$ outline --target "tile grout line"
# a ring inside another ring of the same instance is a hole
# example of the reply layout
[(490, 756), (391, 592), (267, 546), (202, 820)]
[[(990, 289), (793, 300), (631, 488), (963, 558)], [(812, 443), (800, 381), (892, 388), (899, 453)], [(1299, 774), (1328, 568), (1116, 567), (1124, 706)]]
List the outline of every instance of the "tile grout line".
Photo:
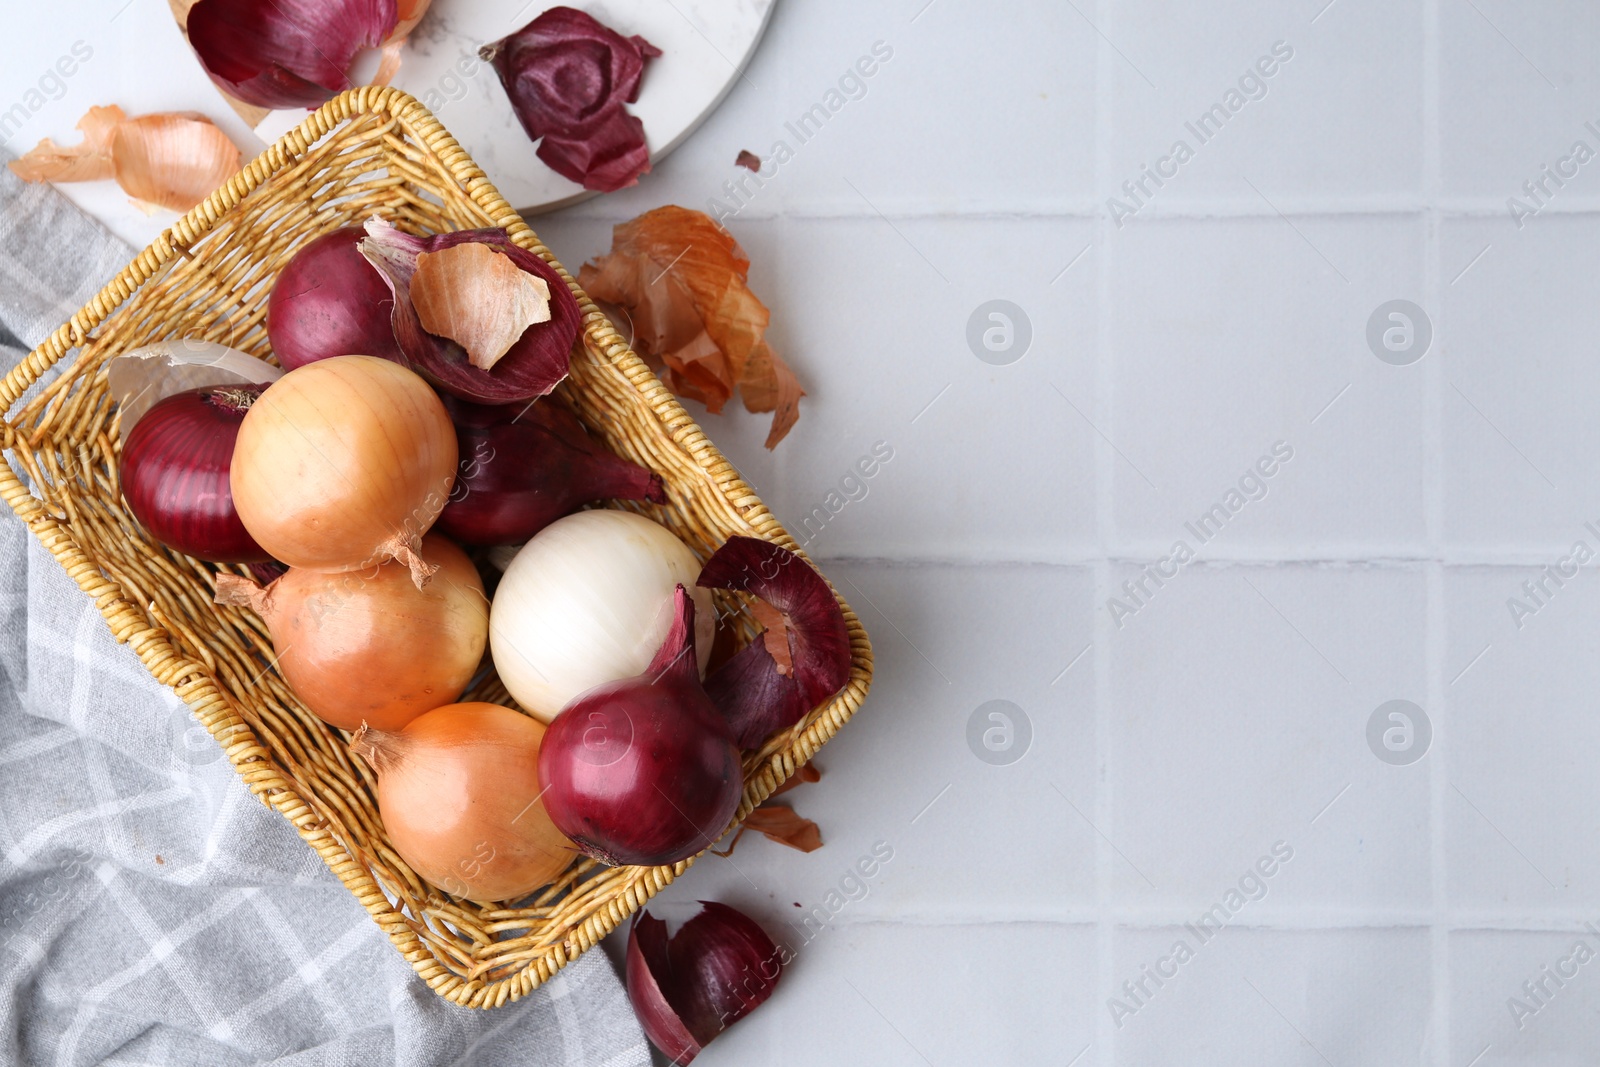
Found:
[[(1107, 831), (1095, 837), (1096, 958), (1099, 987), (1108, 991), (1115, 987), (1115, 944), (1108, 906), (1112, 900), (1112, 854), (1106, 834), (1115, 834), (1115, 823), (1110, 817), (1113, 799), (1110, 769), (1111, 720), (1110, 649), (1110, 619), (1097, 608), (1109, 595), (1112, 582), (1108, 548), (1114, 543), (1114, 457), (1108, 441), (1098, 434), (1093, 442), (1095, 469), (1096, 559), (1094, 563), (1094, 603), (1090, 604), (1093, 637), (1095, 769), (1094, 810), (1096, 824)], [(1092, 227), (1099, 254), (1095, 257), (1096, 331), (1093, 410), (1097, 424), (1114, 434), (1110, 306), (1113, 282), (1109, 253), (1111, 219), (1097, 209)], [(1102, 35), (1096, 46), (1094, 152), (1094, 183), (1098, 195), (1112, 188), (1111, 111), (1114, 60), (1108, 40)], [(1094, 1011), (1095, 1061), (1103, 1067), (1115, 1067), (1115, 1033), (1109, 1012)], [(1114, 0), (1098, 0), (1094, 6), (1098, 25), (1110, 27)]]
[(1424, 566), (1426, 607), (1424, 652), (1427, 710), (1434, 720), (1433, 751), (1428, 758), (1431, 919), (1429, 928), (1432, 996), (1430, 1029), (1439, 1036), (1432, 1055), (1433, 1067), (1450, 1067), (1452, 1046), (1448, 870), (1444, 842), (1444, 817), (1448, 776), (1441, 763), (1447, 740), (1444, 673), (1447, 650), (1443, 566), (1439, 559), (1443, 530), (1442, 348), (1445, 335), (1441, 285), (1440, 210), (1441, 181), (1439, 0), (1424, 0), (1422, 9), (1423, 71), (1423, 145), (1424, 223), (1423, 298), (1435, 325), (1431, 353), (1424, 367), (1424, 464), (1425, 526), (1430, 555), (1436, 558)]

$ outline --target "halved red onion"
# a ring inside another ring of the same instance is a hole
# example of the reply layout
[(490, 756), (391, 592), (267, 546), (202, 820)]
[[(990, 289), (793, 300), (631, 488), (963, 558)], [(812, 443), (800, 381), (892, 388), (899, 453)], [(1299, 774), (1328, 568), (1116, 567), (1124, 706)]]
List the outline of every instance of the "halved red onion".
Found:
[(651, 168), (642, 123), (623, 106), (636, 101), (646, 61), (663, 53), (641, 36), (624, 37), (584, 12), (566, 6), (548, 9), (516, 33), (480, 48), (480, 56), (494, 65), (527, 136), (540, 143), (536, 155), (559, 174), (592, 190), (609, 192), (632, 185)]
[[(701, 587), (730, 589), (751, 593), (777, 609), (766, 631), (705, 679), (706, 692), (728, 720), (740, 747), (755, 750), (776, 730), (790, 726), (840, 690), (850, 678), (851, 654), (847, 627), (840, 604), (826, 581), (810, 564), (783, 547), (757, 538), (733, 537), (707, 561), (696, 583)], [(781, 664), (770, 649), (775, 642), (788, 662)]]
[(769, 998), (782, 974), (782, 952), (756, 922), (730, 906), (701, 900), (702, 910), (669, 939), (664, 922), (640, 911), (630, 926), (626, 959), (626, 983), (630, 1000), (649, 1040), (676, 1064), (688, 1064), (715, 1037)]
[(352, 86), (348, 73), (359, 51), (380, 46), (399, 24), (397, 0), (200, 0), (188, 12), (186, 27), (190, 43), (213, 81), (237, 99), (264, 108), (316, 107)]
[[(405, 233), (376, 217), (366, 222), (366, 236), (357, 247), (383, 277), (395, 299), (392, 320), (394, 335), (409, 367), (446, 392), (466, 400), (495, 405), (527, 400), (548, 394), (568, 373), (571, 350), (582, 323), (578, 305), (565, 280), (544, 260), (512, 243), (505, 229), (463, 230), (423, 237)], [(419, 254), (435, 252), (466, 243), (481, 243), (510, 259), (517, 267), (544, 280), (549, 288), (551, 320), (534, 324), (487, 370), (472, 365), (460, 344), (424, 331), (410, 297)]]

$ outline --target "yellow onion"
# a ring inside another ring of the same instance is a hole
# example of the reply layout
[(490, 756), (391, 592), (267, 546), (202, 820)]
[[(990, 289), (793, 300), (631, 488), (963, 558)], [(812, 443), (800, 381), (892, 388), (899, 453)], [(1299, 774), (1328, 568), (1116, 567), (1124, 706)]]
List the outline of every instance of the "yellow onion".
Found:
[(417, 552), (422, 534), (433, 524), (448, 498), (457, 465), (457, 442), (449, 417), (434, 391), (412, 371), (373, 356), (346, 354), (297, 367), (272, 384), (253, 405), (241, 425), (231, 468), (231, 489), (245, 527), (268, 554), (290, 566), (333, 571), (365, 569), (393, 558), (405, 563), (420, 588), (434, 570)]
[(544, 809), (537, 770), (538, 754), (546, 728), (535, 720), (503, 706), (486, 703), (460, 703), (429, 711), (395, 733), (364, 728), (352, 740), (352, 750), (372, 766), (378, 777), (377, 799), (385, 830), (396, 851), (419, 876), (443, 891), (475, 901), (516, 900), (555, 880), (577, 856), (574, 846), (554, 827)]
[(398, 730), (423, 713), (456, 700), (479, 667), (487, 639), (487, 602), (477, 570), (462, 550), (438, 534), (423, 539), (419, 555), (437, 571), (425, 589), (417, 590), (405, 565), (390, 560), (367, 571), (326, 572), (294, 567), (264, 589), (236, 575), (218, 574), (217, 602), (252, 607), (266, 622), (273, 639), (277, 669), (307, 708), (333, 726), (352, 731), (366, 724), (378, 730)]

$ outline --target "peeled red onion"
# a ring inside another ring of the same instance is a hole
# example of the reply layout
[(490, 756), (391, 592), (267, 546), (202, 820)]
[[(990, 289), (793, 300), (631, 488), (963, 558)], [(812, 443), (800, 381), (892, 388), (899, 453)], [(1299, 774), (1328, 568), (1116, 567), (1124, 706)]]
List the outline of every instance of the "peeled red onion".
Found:
[(231, 473), (232, 493), (245, 528), (273, 557), (291, 566), (334, 571), (364, 569), (392, 558), (407, 564), (420, 587), (432, 570), (416, 553), (420, 540), (446, 502), (456, 471), (456, 438), (443, 405), (428, 384), (406, 368), (366, 354), (327, 358), (292, 370), (268, 388), (252, 406), (241, 426)]
[(546, 789), (544, 802), (554, 824), (589, 855), (611, 865), (661, 865), (675, 863), (697, 853), (722, 836), (738, 807), (743, 785), (741, 757), (728, 726), (701, 686), (694, 651), (694, 601), (681, 585), (673, 594), (673, 624), (659, 651), (642, 675), (600, 686), (575, 699), (551, 723), (540, 754), (539, 772)]
[(364, 728), (352, 739), (351, 748), (372, 766), (378, 777), (377, 800), (386, 833), (401, 857), (424, 879), (448, 893), (482, 902), (519, 899), (558, 878), (577, 855), (546, 814), (537, 769), (545, 728), (541, 723), (506, 707), (485, 703), (460, 703), (430, 710), (395, 733)]
[(193, 557), (214, 562), (262, 562), (271, 557), (248, 533), (235, 505), (230, 486), (230, 470), (241, 425), (247, 412), (266, 387), (255, 383), (193, 389), (168, 396), (144, 412), (127, 435), (118, 466), (123, 492), (132, 513), (157, 541)]
[(302, 247), (279, 273), (267, 301), (267, 333), (273, 351), (286, 371), (331, 356), (365, 354), (404, 364), (391, 324), (393, 299), (386, 282), (356, 248), (366, 234), (359, 227), (346, 227), (319, 237)]
[(425, 536), (419, 554), (436, 571), (425, 589), (417, 590), (406, 566), (392, 560), (365, 571), (327, 572), (294, 567), (264, 589), (234, 575), (217, 575), (217, 602), (251, 607), (266, 621), (273, 640), (277, 670), (308, 709), (333, 726), (353, 732), (364, 724), (378, 730), (396, 731), (425, 712), (457, 700), (479, 667), (487, 639), (488, 604), (476, 567), (463, 551), (440, 535)]

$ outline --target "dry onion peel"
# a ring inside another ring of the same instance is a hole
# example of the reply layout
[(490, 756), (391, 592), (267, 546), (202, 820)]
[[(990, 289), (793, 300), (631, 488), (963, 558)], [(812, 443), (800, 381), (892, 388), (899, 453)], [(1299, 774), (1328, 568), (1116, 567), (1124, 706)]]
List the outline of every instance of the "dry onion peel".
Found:
[(225, 91), (244, 102), (266, 108), (316, 107), (352, 86), (348, 73), (360, 51), (379, 46), (394, 35), (401, 19), (396, 0), (226, 0), (200, 0), (187, 12), (186, 35), (209, 76)]
[[(362, 254), (378, 270), (394, 295), (393, 332), (408, 365), (443, 390), (463, 399), (492, 404), (526, 401), (548, 394), (566, 375), (581, 322), (576, 300), (562, 277), (545, 260), (513, 244), (504, 229), (464, 230), (424, 237), (405, 233), (375, 217), (365, 224), (367, 235), (358, 246)], [(472, 364), (465, 349), (455, 341), (427, 331), (412, 301), (419, 256), (471, 243), (480, 244), (510, 261), (517, 269), (547, 283), (550, 320), (527, 327), (489, 371)]]
[(565, 6), (548, 9), (516, 33), (480, 48), (480, 56), (493, 64), (527, 136), (538, 142), (537, 156), (559, 174), (592, 190), (608, 193), (634, 184), (651, 168), (642, 122), (624, 107), (636, 101), (647, 60), (662, 53), (641, 36), (625, 37), (581, 11)]
[(594, 298), (626, 310), (634, 326), (633, 346), (662, 373), (666, 383), (677, 394), (703, 402), (711, 413), (718, 413), (737, 389), (750, 412), (775, 412), (765, 447), (773, 448), (797, 422), (803, 390), (792, 371), (764, 340), (771, 313), (747, 287), (749, 260), (735, 240), (704, 213), (669, 204), (614, 227), (612, 251), (580, 269), (580, 283)]
[(777, 804), (775, 798), (802, 785), (819, 781), (822, 773), (813, 764), (803, 764), (795, 773), (769, 795), (768, 799), (745, 818), (726, 849), (715, 853), (722, 856), (730, 856), (746, 832), (753, 829), (774, 842), (805, 852), (812, 852), (823, 845), (820, 829), (814, 821), (800, 816), (793, 808)]
[(742, 828), (761, 833), (770, 840), (807, 853), (814, 851), (823, 845), (819, 827), (815, 822), (801, 816), (790, 807), (783, 805), (768, 803), (754, 810), (746, 817)]
[(664, 922), (641, 910), (630, 925), (626, 955), (626, 981), (629, 998), (649, 1040), (675, 1064), (688, 1065), (716, 1036), (770, 998), (781, 975), (784, 960), (778, 947), (753, 919), (726, 905), (701, 900), (702, 910), (669, 939)]
[(106, 179), (114, 175), (114, 167), (111, 157), (112, 134), (116, 126), (127, 118), (119, 106), (92, 106), (75, 126), (84, 136), (77, 146), (63, 147), (49, 138), (43, 139), (30, 151), (7, 165), (24, 181), (80, 182)]
[(469, 243), (418, 254), (411, 284), (411, 300), (424, 330), (460, 343), (472, 365), (486, 371), (491, 369), (530, 326), (551, 320), (549, 284), (544, 279), (519, 269), (510, 259), (479, 243)]
[(239, 169), (240, 153), (225, 133), (204, 116), (191, 113), (160, 113), (128, 118), (117, 106), (91, 108), (77, 126), (85, 134), (81, 144), (65, 149), (47, 138), (9, 167), (26, 181), (74, 182), (112, 178), (139, 204), (185, 212), (214, 191)]
[[(763, 612), (768, 629), (761, 640), (751, 642), (707, 678), (706, 691), (732, 725), (736, 739), (745, 749), (757, 749), (775, 731), (792, 725), (845, 686), (852, 668), (848, 630), (838, 600), (822, 576), (800, 557), (776, 544), (749, 537), (732, 537), (708, 560), (697, 581), (701, 587), (730, 589), (753, 594), (776, 610)], [(786, 643), (790, 660), (787, 674), (769, 649), (773, 640)]]

